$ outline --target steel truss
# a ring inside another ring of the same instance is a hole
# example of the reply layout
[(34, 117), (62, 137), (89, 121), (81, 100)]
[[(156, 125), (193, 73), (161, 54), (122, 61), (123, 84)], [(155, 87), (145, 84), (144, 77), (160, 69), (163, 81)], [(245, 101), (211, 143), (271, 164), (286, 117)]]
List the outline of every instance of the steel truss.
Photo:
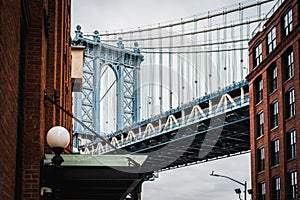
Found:
[[(108, 134), (100, 131), (100, 115), (107, 114), (100, 111), (100, 91), (101, 87), (100, 83), (101, 75), (105, 74), (104, 68), (109, 67), (114, 72), (116, 85), (116, 108), (117, 112), (115, 117), (116, 121), (115, 131), (125, 128), (140, 120), (140, 93), (139, 89), (140, 81), (140, 65), (143, 60), (143, 57), (139, 51), (137, 43), (133, 51), (125, 50), (121, 40), (116, 47), (102, 43), (99, 37), (94, 37), (93, 40), (82, 37), (81, 27), (77, 25), (76, 35), (72, 42), (74, 46), (85, 46), (84, 63), (82, 70), (82, 92), (78, 92), (74, 93), (74, 113), (77, 118), (82, 120), (90, 129), (95, 131), (92, 133), (76, 122), (74, 122), (74, 132), (84, 136), (90, 140), (93, 140), (95, 132), (99, 135), (104, 135)], [(108, 91), (103, 91), (104, 96), (111, 88), (111, 87), (106, 90)]]
[[(146, 167), (150, 167), (152, 171), (166, 170), (248, 152), (250, 148), (249, 127), (249, 108), (248, 85), (244, 80), (248, 70), (247, 42), (250, 38), (252, 31), (257, 31), (263, 28), (263, 24), (274, 12), (283, 0), (277, 0), (270, 12), (263, 16), (262, 11), (262, 5), (267, 7), (272, 0), (257, 0), (241, 3), (236, 6), (182, 19), (178, 21), (171, 22), (134, 29), (90, 34), (94, 40), (85, 39), (78, 27), (72, 44), (86, 46), (83, 87), (84, 91), (74, 98), (75, 115), (81, 118), (87, 125), (100, 134), (100, 125), (99, 84), (101, 67), (108, 65), (113, 69), (117, 82), (117, 99), (116, 132), (105, 136), (110, 144), (91, 138), (83, 153), (90, 154), (104, 154), (119, 153), (116, 149), (129, 154), (143, 153), (150, 155)], [(133, 41), (139, 41), (141, 45), (139, 50), (135, 44), (133, 52), (124, 49), (124, 44), (129, 47)], [(156, 164), (169, 159), (175, 159), (172, 163), (156, 169)], [(146, 56), (143, 69), (140, 75), (140, 65), (144, 57), (140, 55), (140, 50)], [(86, 133), (80, 126), (75, 124), (75, 132)], [(140, 96), (140, 77), (147, 86), (143, 88)], [(118, 48), (101, 42), (118, 42)], [(163, 86), (169, 86), (167, 93)], [(216, 122), (211, 126), (211, 120)], [(140, 107), (144, 113), (140, 114)], [(155, 155), (156, 150), (161, 153)], [(213, 138), (213, 134), (219, 137)], [(164, 83), (169, 80), (168, 85)], [(157, 105), (159, 109), (154, 110)], [(187, 148), (177, 148), (183, 146)]]
[[(242, 81), (224, 89), (224, 90), (214, 93), (196, 100), (195, 101), (163, 114), (139, 123), (120, 132), (118, 132), (110, 136), (111, 145), (118, 149), (126, 150), (125, 152), (130, 154), (143, 153), (150, 153), (162, 149), (168, 145), (168, 148), (158, 155), (149, 158), (146, 166), (154, 169), (156, 164), (174, 157), (174, 155), (179, 156), (173, 162), (163, 168), (156, 169), (158, 170), (171, 169), (185, 165), (189, 165), (222, 157), (234, 155), (248, 151), (250, 147), (249, 141), (249, 106), (248, 87), (247, 82)], [(86, 149), (85, 153), (90, 154), (107, 154), (115, 152), (115, 149), (104, 143), (95, 143)], [(190, 142), (183, 151), (179, 146), (186, 145), (184, 141), (191, 138)], [(221, 130), (221, 134), (216, 138), (210, 138), (208, 134), (212, 135)], [(212, 119), (219, 121), (212, 126), (210, 123)], [(203, 156), (199, 156), (199, 151), (206, 151)], [(180, 135), (179, 130), (184, 130)], [(210, 141), (204, 142), (205, 138)]]

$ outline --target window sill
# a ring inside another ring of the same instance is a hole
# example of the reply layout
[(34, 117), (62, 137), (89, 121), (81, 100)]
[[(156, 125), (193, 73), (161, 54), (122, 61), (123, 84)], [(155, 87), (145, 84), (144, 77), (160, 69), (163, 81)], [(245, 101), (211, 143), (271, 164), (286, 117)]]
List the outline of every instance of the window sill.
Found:
[(278, 126), (277, 124), (276, 126), (271, 128), (270, 131), (271, 132), (279, 127)]
[(258, 68), (259, 64), (256, 64), (255, 67), (254, 65), (252, 70), (254, 70)]
[(270, 96), (277, 92), (278, 90), (278, 88), (274, 89), (271, 93), (270, 91), (269, 95)]
[(265, 135), (261, 135), (257, 137), (256, 140), (262, 139), (261, 138)]
[(279, 163), (275, 165), (272, 165), (271, 168), (272, 169), (279, 167)]
[(260, 171), (256, 174), (258, 175), (263, 174), (265, 170), (261, 170), (263, 171)]
[(284, 85), (285, 84), (291, 80), (292, 78), (293, 80), (294, 75), (288, 78), (288, 79), (284, 81)]
[(295, 118), (295, 115), (292, 116), (288, 118), (287, 117), (285, 121), (287, 122)]
[(257, 106), (263, 102), (263, 99), (261, 100), (254, 105)]
[(296, 155), (295, 157), (287, 159), (287, 162), (291, 162), (295, 160), (296, 160)]

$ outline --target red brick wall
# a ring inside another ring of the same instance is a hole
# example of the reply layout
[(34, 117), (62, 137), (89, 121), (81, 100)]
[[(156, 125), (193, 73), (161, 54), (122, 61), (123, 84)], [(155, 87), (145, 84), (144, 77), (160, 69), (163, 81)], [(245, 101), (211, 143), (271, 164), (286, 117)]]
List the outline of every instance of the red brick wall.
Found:
[[(3, 1), (0, 5), (1, 43), (0, 76), (1, 80), (0, 89), (1, 126), (0, 135), (1, 138), (0, 143), (0, 199), (40, 199), (41, 175), (41, 168), (45, 152), (49, 152), (45, 145), (45, 137), (48, 130), (55, 125), (61, 125), (68, 129), (71, 134), (72, 124), (72, 119), (61, 111), (53, 106), (50, 102), (44, 103), (44, 91), (47, 91), (48, 95), (53, 98), (54, 90), (58, 91), (58, 103), (67, 110), (71, 111), (71, 100), (70, 43), (70, 0), (55, 0), (51, 1), (45, 0), (42, 1), (38, 0), (16, 0), (14, 1)], [(25, 48), (20, 50), (20, 45)], [(23, 20), (20, 24), (21, 17)], [(15, 182), (16, 176), (18, 180)]]
[[(48, 16), (49, 24), (53, 25), (48, 31), (48, 47), (47, 62), (46, 71), (47, 75), (46, 84), (46, 90), (49, 96), (53, 97), (54, 91), (56, 91), (58, 97), (57, 99), (58, 103), (64, 107), (69, 111), (72, 111), (71, 107), (72, 97), (70, 89), (71, 85), (71, 79), (70, 44), (68, 44), (70, 38), (70, 15), (69, 11), (70, 5), (70, 1), (49, 1), (48, 8)], [(71, 133), (71, 128), (72, 124), (69, 116), (53, 106), (47, 104), (46, 109), (46, 130), (50, 129), (54, 125), (60, 124), (67, 128)]]
[(40, 197), (40, 161), (44, 158), (45, 136), (48, 130), (55, 125), (60, 125), (66, 127), (71, 134), (71, 118), (67, 116), (60, 110), (49, 102), (44, 105), (43, 96), (45, 90), (51, 98), (54, 98), (54, 90), (56, 91), (58, 104), (71, 112), (71, 95), (70, 88), (71, 83), (70, 76), (70, 48), (69, 39), (70, 35), (69, 30), (65, 28), (66, 18), (70, 19), (70, 13), (66, 13), (67, 7), (71, 5), (69, 1), (44, 1), (44, 3), (39, 1), (31, 1), (31, 11), (32, 20), (30, 24), (30, 30), (28, 33), (28, 52), (27, 56), (25, 96), (26, 96), (25, 111), (24, 171), (24, 199), (36, 199)]
[(46, 61), (47, 45), (45, 33), (44, 14), (44, 8), (43, 1), (30, 1), (30, 8), (31, 20), (27, 36), (27, 44), (26, 42), (27, 51), (25, 73), (24, 110), (24, 139), (23, 152), (24, 180), (23, 189), (24, 187), (23, 196), (24, 199), (37, 199), (41, 196), (39, 194), (40, 188), (39, 189), (40, 182), (40, 162), (43, 158), (44, 152), (45, 124), (44, 111), (43, 92), (45, 88), (46, 72)]
[[(271, 199), (272, 188), (271, 181), (274, 176), (279, 175), (281, 184), (281, 199), (287, 199), (287, 174), (289, 170), (296, 169), (300, 173), (300, 164), (299, 160), (300, 154), (300, 126), (299, 122), (300, 118), (300, 88), (299, 53), (300, 29), (298, 15), (299, 14), (297, 0), (287, 0), (269, 21), (265, 24), (265, 28), (252, 39), (249, 44), (250, 73), (247, 78), (249, 82), (250, 97), (251, 151), (252, 187), (254, 195), (257, 191), (257, 184), (263, 180), (266, 184), (266, 199)], [(297, 158), (288, 162), (286, 159), (286, 138), (285, 134), (292, 128), (296, 128), (297, 136)], [(289, 47), (293, 47), (294, 57), (294, 77), (287, 81), (284, 81), (283, 77), (283, 63), (282, 58), (284, 53)], [(281, 36), (281, 18), (286, 9), (291, 7), (293, 10), (293, 32), (283, 39)], [(296, 114), (293, 118), (286, 120), (285, 113), (285, 94), (292, 86), (295, 91)], [(279, 105), (279, 113), (278, 126), (272, 129), (270, 127), (269, 123), (270, 119), (269, 112), (269, 105), (277, 98)], [(277, 90), (270, 94), (269, 90), (267, 70), (275, 61), (277, 68)], [(266, 54), (267, 34), (271, 27), (276, 26), (277, 36), (276, 34), (277, 45), (276, 49), (268, 55)], [(277, 137), (279, 138), (279, 144), (280, 148), (279, 153), (279, 166), (271, 166), (270, 162), (271, 156), (271, 148), (270, 141)], [(257, 67), (253, 68), (253, 49), (258, 41), (262, 42), (263, 52), (263, 61)], [(264, 135), (258, 139), (255, 132), (256, 123), (255, 125), (256, 115), (260, 110), (264, 110)], [(263, 101), (257, 105), (255, 101), (255, 95), (254, 82), (260, 75), (263, 80), (263, 86), (264, 90), (263, 95)], [(265, 169), (262, 173), (257, 171), (257, 149), (264, 144), (265, 152)], [(257, 199), (256, 194), (252, 199)], [(300, 195), (299, 190), (297, 195)], [(299, 175), (298, 177), (298, 184), (299, 182)]]
[(20, 16), (20, 0), (14, 0), (10, 1), (1, 1), (0, 8), (0, 24), (1, 28), (0, 47), (1, 56), (0, 63), (0, 104), (0, 153), (0, 200), (14, 199), (15, 184), (16, 152), (17, 131), (18, 113), (18, 92), (19, 60), (20, 34), (20, 19), (14, 16)]

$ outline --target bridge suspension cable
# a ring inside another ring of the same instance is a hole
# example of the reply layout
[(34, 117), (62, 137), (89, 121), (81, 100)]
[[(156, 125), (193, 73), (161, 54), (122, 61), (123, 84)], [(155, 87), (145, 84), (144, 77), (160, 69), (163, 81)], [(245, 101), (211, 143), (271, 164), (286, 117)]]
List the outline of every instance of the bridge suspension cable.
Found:
[(233, 51), (246, 50), (249, 48), (245, 47), (243, 48), (235, 48), (227, 49), (229, 48), (219, 49), (206, 50), (200, 51), (141, 51), (141, 53), (148, 54), (179, 54), (184, 53), (184, 54), (201, 53), (213, 53), (224, 52)]
[[(160, 39), (164, 39), (172, 37), (179, 37), (193, 35), (198, 34), (211, 32), (215, 31), (219, 31), (223, 29), (231, 29), (234, 27), (239, 27), (241, 26), (259, 22), (264, 20), (266, 19), (253, 19), (245, 22), (237, 23), (224, 26), (220, 27), (218, 26), (207, 29), (207, 27), (202, 27), (203, 29), (198, 30), (200, 31), (194, 31), (176, 34), (170, 35), (160, 36), (152, 37), (136, 38), (122, 39), (123, 42), (136, 41), (156, 40)], [(104, 39), (101, 41), (106, 42), (115, 42), (119, 40), (120, 39)]]
[(199, 21), (203, 20), (207, 20), (207, 18), (212, 18), (228, 14), (242, 10), (257, 6), (274, 1), (275, 0), (253, 0), (251, 1), (246, 1), (242, 2), (237, 6), (233, 6), (221, 9), (214, 10), (207, 13), (199, 13), (201, 14), (191, 16), (184, 19), (182, 17), (180, 21), (168, 22), (164, 23), (166, 24), (159, 23), (152, 27), (151, 26), (139, 27), (131, 30), (109, 31), (104, 32), (106, 33), (92, 34), (85, 34), (83, 35), (88, 37), (93, 36), (105, 36), (120, 35), (134, 33), (150, 31), (171, 27), (177, 26), (185, 24)]
[(234, 40), (218, 41), (210, 43), (191, 44), (187, 45), (179, 45), (181, 44), (166, 46), (160, 46), (162, 47), (154, 46), (146, 46), (140, 47), (141, 50), (148, 49), (157, 49), (161, 48), (166, 49), (180, 48), (195, 47), (199, 47), (212, 46), (216, 45), (229, 44), (243, 42), (248, 42), (249, 40), (249, 38), (244, 38), (240, 39)]

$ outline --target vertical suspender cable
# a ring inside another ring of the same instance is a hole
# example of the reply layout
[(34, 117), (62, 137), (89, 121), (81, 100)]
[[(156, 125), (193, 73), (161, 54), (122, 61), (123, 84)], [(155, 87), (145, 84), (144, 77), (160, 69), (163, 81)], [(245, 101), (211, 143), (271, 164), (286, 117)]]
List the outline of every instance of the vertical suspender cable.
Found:
[[(186, 86), (185, 89), (186, 87), (186, 102), (190, 101), (191, 99), (191, 88), (189, 88), (193, 85), (191, 84), (192, 82), (192, 78), (190, 76), (190, 68), (193, 68), (192, 63), (190, 59), (191, 57), (189, 53), (185, 54), (186, 56), (185, 60), (186, 65), (185, 70), (186, 68), (186, 76), (184, 77)], [(188, 44), (189, 41), (186, 41), (185, 44)], [(188, 48), (183, 48), (186, 50), (188, 50)]]
[[(240, 76), (241, 76), (240, 78), (241, 80), (245, 78), (244, 75), (244, 68), (243, 64), (244, 66), (243, 59), (243, 42), (240, 42), (240, 50), (241, 48), (240, 53)], [(243, 9), (241, 8), (241, 4), (239, 4), (240, 8), (239, 13), (240, 23), (243, 23)], [(241, 26), (240, 27), (240, 37), (242, 40), (243, 36), (243, 29), (244, 25), (243, 25)]]
[[(205, 80), (204, 79), (205, 88), (205, 94), (206, 96), (209, 92), (208, 91), (209, 87), (208, 89), (209, 79), (207, 78), (208, 76), (208, 64), (207, 57), (207, 53), (204, 53), (204, 57), (205, 73), (204, 71), (205, 75), (204, 74)], [(204, 43), (206, 46), (207, 42), (207, 31), (205, 31), (204, 34)], [(205, 48), (204, 51), (207, 50), (207, 47), (203, 47)], [(207, 26), (206, 29), (208, 29)]]
[[(212, 63), (213, 65), (212, 58), (212, 54), (211, 49), (212, 51), (212, 44), (211, 46), (212, 40), (212, 31), (209, 31), (208, 35), (209, 35), (208, 41), (209, 47), (209, 51), (210, 51), (208, 55), (208, 66), (206, 67), (209, 67), (209, 72), (208, 76), (209, 82), (209, 92), (210, 94), (213, 90), (212, 85), (212, 77), (213, 79), (212, 72), (212, 68), (213, 70)], [(210, 12), (208, 12), (208, 29), (211, 30), (212, 26), (212, 19), (210, 15)]]
[[(184, 69), (185, 71), (184, 62), (185, 61), (184, 58), (185, 58), (183, 54), (181, 57), (181, 63), (180, 65), (181, 71), (180, 75), (181, 77), (180, 81), (181, 79), (181, 104), (185, 103), (185, 84), (184, 80), (185, 76)], [(183, 34), (184, 34), (184, 23), (181, 23), (181, 27), (182, 34)], [(183, 47), (184, 43), (184, 36), (182, 35), (181, 37), (181, 44)], [(183, 21), (182, 17), (181, 19), (181, 22)]]
[[(232, 54), (233, 54), (232, 57), (231, 67), (232, 73), (232, 78), (230, 82), (228, 83), (231, 84), (236, 81), (236, 73), (238, 69), (236, 68), (238, 68), (236, 55), (236, 51), (233, 51)], [(235, 38), (235, 28), (233, 25), (231, 28), (231, 37), (234, 41)], [(234, 42), (232, 44), (232, 48), (235, 49), (236, 47), (236, 43)]]
[[(196, 86), (194, 87), (193, 88), (193, 98), (198, 98), (198, 92), (199, 86), (198, 77), (198, 73), (199, 73), (197, 69), (198, 68), (198, 64), (197, 53), (193, 53), (193, 66), (192, 64), (193, 70), (193, 77), (192, 82), (193, 80), (192, 86)], [(193, 40), (193, 44), (197, 44), (198, 43), (197, 40), (197, 34), (194, 34)], [(194, 32), (198, 31), (197, 30), (197, 21), (194, 21)], [(198, 49), (197, 47), (193, 50), (197, 51)], [(196, 19), (196, 16), (195, 17)]]
[[(173, 82), (172, 75), (173, 62), (172, 59), (172, 52), (171, 54), (172, 49), (170, 47), (169, 52), (170, 50), (169, 55), (169, 109), (172, 109), (172, 82)], [(172, 36), (171, 38), (172, 34), (173, 31), (171, 26), (169, 29), (169, 36), (170, 34), (169, 42), (169, 46), (172, 47), (173, 45), (173, 38)]]
[[(217, 83), (218, 89), (220, 89), (221, 83), (220, 79), (224, 76), (223, 75), (221, 72), (222, 70), (220, 64), (221, 66), (220, 58), (220, 54), (222, 53), (218, 52), (216, 54), (216, 58), (217, 64), (216, 62), (217, 67), (216, 65), (217, 71)], [(217, 35), (217, 41), (218, 45), (217, 46), (219, 52), (220, 49), (220, 45), (222, 45), (218, 43), (220, 43), (220, 31), (219, 26), (218, 24)]]
[(159, 52), (160, 50), (159, 55), (159, 102), (160, 108), (160, 112), (161, 114), (163, 110), (162, 106), (164, 105), (162, 104), (163, 98), (163, 79), (162, 81), (163, 72), (162, 65), (163, 65), (162, 48), (162, 37), (161, 39), (162, 34), (162, 30), (160, 27), (159, 32), (159, 38), (160, 36), (159, 43)]
[[(261, 10), (261, 4), (258, 4), (257, 7), (257, 15), (259, 20), (261, 21), (261, 13), (262, 15)], [(262, 23), (259, 23), (259, 29), (260, 31), (262, 27)], [(258, 0), (258, 3), (262, 1), (260, 0)]]
[[(156, 80), (155, 78), (156, 74), (156, 70), (157, 70), (155, 66), (156, 62), (156, 55), (154, 54), (152, 54), (152, 58), (151, 71), (151, 77), (153, 81), (151, 81), (151, 94), (150, 98), (151, 100), (150, 109), (151, 107), (150, 111), (151, 115), (150, 116), (154, 115), (155, 110), (154, 109), (155, 104), (156, 100), (155, 98), (154, 100), (154, 96), (157, 96), (153, 93), (155, 93), (154, 88), (155, 90), (155, 84)], [(150, 36), (152, 36), (153, 31), (150, 31)], [(153, 45), (152, 41), (151, 44)]]
[[(249, 60), (247, 55), (246, 57), (246, 62), (244, 63), (244, 67), (246, 67), (246, 74), (250, 73), (249, 72)], [(247, 23), (247, 41), (251, 40), (250, 39), (250, 33), (251, 35), (250, 30), (250, 24), (251, 23)], [(248, 17), (248, 22), (249, 22), (249, 18)]]
[[(152, 108), (153, 100), (153, 82), (154, 72), (153, 74), (154, 68), (153, 70), (154, 66), (153, 57), (154, 54), (149, 54), (149, 67), (147, 66), (149, 69), (149, 76), (148, 91), (148, 95), (145, 100), (146, 101), (147, 117), (150, 117), (152, 114), (152, 109), (149, 108)], [(153, 40), (149, 40), (149, 46), (151, 47), (153, 46), (152, 41)], [(148, 33), (148, 37), (151, 37), (151, 32), (149, 29)], [(148, 76), (148, 74), (145, 74), (145, 76)]]
[(180, 79), (181, 81), (180, 77), (181, 79), (181, 68), (180, 66), (181, 62), (180, 64), (181, 60), (180, 53), (178, 53), (177, 56), (177, 81), (176, 79), (177, 83), (177, 90), (178, 102), (178, 106), (182, 105), (181, 104), (181, 86), (182, 88), (181, 84)]
[[(227, 58), (226, 60), (227, 56), (227, 53), (225, 52), (221, 53), (223, 54), (223, 60), (222, 58), (224, 65), (223, 69), (224, 71), (224, 78), (223, 87), (227, 85), (227, 75), (228, 71), (227, 67), (228, 69)], [(226, 10), (224, 10), (223, 19), (223, 25), (225, 26), (227, 25), (227, 21)], [(223, 41), (226, 41), (227, 35), (227, 29), (223, 29)]]

